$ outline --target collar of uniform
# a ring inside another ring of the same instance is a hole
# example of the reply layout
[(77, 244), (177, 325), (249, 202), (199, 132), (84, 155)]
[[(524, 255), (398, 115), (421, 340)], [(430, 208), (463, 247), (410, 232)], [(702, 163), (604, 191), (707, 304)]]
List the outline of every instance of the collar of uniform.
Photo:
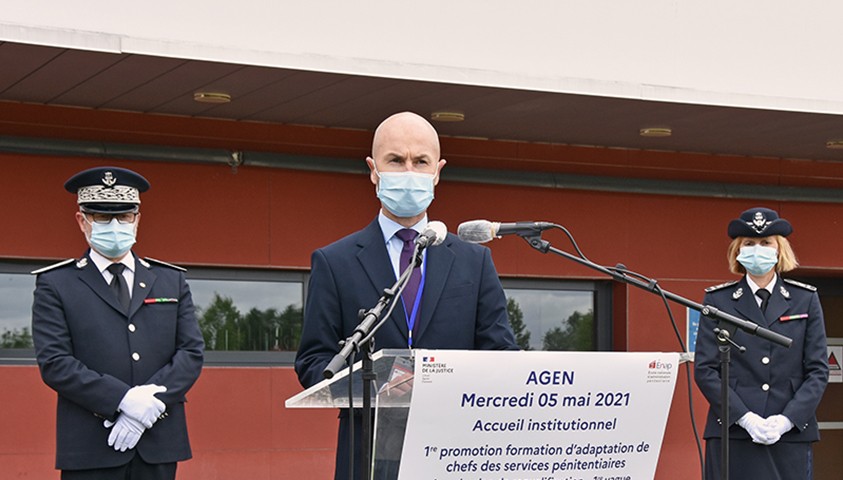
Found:
[[(384, 243), (388, 243), (394, 236), (396, 232), (406, 227), (403, 226), (385, 216), (382, 209), (379, 211), (378, 221), (384, 237)], [(427, 214), (421, 220), (410, 228), (417, 231), (419, 234), (423, 233), (428, 221)]]
[[(746, 280), (749, 287), (754, 297), (757, 291), (761, 288), (753, 281), (749, 275), (746, 275)], [(777, 282), (777, 274), (774, 273), (774, 275), (769, 283), (765, 288), (768, 292), (769, 291), (771, 295), (775, 286)]]
[[(95, 249), (90, 249), (89, 256), (100, 272), (103, 273), (107, 268), (113, 262), (99, 253)], [(125, 264), (126, 268), (133, 272), (135, 271), (135, 260), (133, 255), (130, 253), (123, 257), (120, 263)]]

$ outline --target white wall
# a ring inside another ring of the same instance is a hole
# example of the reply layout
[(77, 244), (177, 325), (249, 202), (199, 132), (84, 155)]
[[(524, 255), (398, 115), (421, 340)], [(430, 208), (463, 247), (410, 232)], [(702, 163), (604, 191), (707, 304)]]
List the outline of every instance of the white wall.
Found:
[(3, 0), (0, 10), (0, 39), (16, 42), (312, 70), (630, 98), (843, 114), (842, 63), (838, 58), (843, 39), (838, 19), (843, 18), (843, 3), (746, 0), (736, 1), (653, 0), (647, 1), (605, 0), (374, 0), (370, 1), (186, 0), (107, 1)]

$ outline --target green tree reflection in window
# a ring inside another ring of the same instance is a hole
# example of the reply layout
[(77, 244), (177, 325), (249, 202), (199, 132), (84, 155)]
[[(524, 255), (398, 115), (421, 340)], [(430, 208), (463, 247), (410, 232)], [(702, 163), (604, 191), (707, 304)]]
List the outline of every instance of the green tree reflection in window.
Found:
[(557, 326), (546, 332), (543, 338), (543, 350), (550, 351), (588, 351), (593, 349), (594, 341), (594, 333), (593, 312), (590, 311), (584, 314), (576, 310), (567, 320), (564, 326)]
[(567, 351), (597, 351), (597, 329), (594, 316), (595, 295), (593, 291), (587, 290), (532, 288), (506, 288), (507, 300), (507, 312), (519, 347), (524, 350)]
[(33, 348), (33, 342), (31, 333), (28, 327), (22, 327), (22, 328), (5, 329), (0, 337), (0, 348)]
[(513, 297), (507, 298), (507, 311), (509, 320), (515, 336), (516, 342), (522, 350), (532, 350), (530, 343), (531, 334), (524, 322), (524, 316), (520, 307)]
[(31, 331), (32, 293), (35, 288), (35, 276), (29, 274), (28, 269), (38, 268), (33, 266), (20, 267), (21, 272), (8, 272), (0, 273), (0, 348), (16, 349), (33, 347)]
[(215, 292), (209, 305), (205, 308), (197, 307), (197, 313), (207, 350), (276, 351), (291, 351), (297, 349), (300, 338), (302, 319), (302, 308), (294, 305), (288, 305), (282, 312), (275, 308), (261, 309), (253, 307), (245, 315), (241, 314), (231, 297), (222, 296)]

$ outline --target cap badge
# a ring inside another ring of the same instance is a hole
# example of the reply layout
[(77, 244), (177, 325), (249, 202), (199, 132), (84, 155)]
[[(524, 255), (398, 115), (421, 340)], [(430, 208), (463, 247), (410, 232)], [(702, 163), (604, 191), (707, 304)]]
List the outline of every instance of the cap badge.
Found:
[(753, 229), (757, 233), (762, 233), (772, 222), (768, 221), (762, 212), (756, 212), (751, 222), (746, 222), (749, 227)]
[(789, 291), (784, 288), (784, 286), (780, 286), (780, 292), (782, 296), (786, 299), (790, 299), (790, 295)]
[(102, 183), (108, 187), (112, 187), (116, 184), (117, 180), (113, 175), (112, 171), (107, 171), (103, 173)]
[(742, 287), (740, 287), (732, 294), (732, 298), (736, 300), (740, 298), (743, 294), (743, 291)]

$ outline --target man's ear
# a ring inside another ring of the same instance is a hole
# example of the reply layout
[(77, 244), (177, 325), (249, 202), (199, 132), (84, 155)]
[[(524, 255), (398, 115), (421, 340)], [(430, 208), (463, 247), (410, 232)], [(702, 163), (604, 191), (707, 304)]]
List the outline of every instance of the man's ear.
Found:
[(87, 222), (85, 218), (83, 213), (79, 211), (77, 211), (75, 215), (76, 220), (79, 227), (82, 232), (82, 233), (87, 235), (86, 226)]
[(370, 170), (370, 180), (373, 184), (377, 186), (379, 179), (376, 171), (375, 164), (375, 160), (371, 157), (366, 157), (366, 163)]
[(440, 177), (441, 170), (444, 169), (444, 168), (447, 163), (448, 162), (444, 159), (440, 159), (437, 166), (437, 171), (435, 175), (434, 181), (434, 185), (438, 185), (438, 184)]

